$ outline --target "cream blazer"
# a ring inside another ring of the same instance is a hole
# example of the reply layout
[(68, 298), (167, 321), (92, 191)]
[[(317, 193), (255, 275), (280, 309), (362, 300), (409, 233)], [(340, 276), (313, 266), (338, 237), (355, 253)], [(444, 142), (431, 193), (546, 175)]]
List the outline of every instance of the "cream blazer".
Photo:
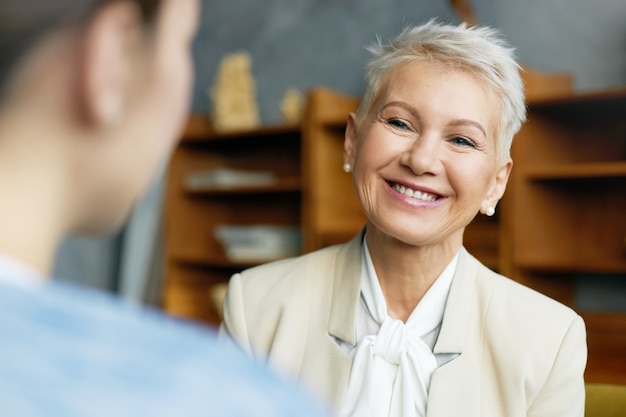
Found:
[[(457, 357), (436, 369), (432, 376), (427, 409), (428, 417), (508, 417), (525, 416), (582, 417), (584, 412), (584, 385), (583, 376), (587, 353), (584, 321), (575, 312), (551, 299), (491, 271), (462, 248), (445, 309), (441, 330), (433, 353), (458, 353)], [(338, 339), (355, 346), (355, 320), (357, 303), (360, 297), (361, 233), (348, 243), (327, 248), (296, 258), (275, 262), (250, 269), (231, 277), (224, 305), (224, 320), (220, 330), (220, 336), (235, 341), (250, 354), (297, 378), (336, 411), (340, 408), (348, 383), (352, 360), (338, 345)]]

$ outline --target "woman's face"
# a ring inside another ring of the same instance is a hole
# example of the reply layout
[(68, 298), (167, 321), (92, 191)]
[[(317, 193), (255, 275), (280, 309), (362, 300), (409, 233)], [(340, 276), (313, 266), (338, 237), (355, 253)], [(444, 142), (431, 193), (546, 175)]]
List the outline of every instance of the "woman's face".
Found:
[(418, 246), (443, 244), (461, 247), (464, 228), (479, 211), (495, 205), (504, 191), (511, 165), (510, 161), (497, 165), (496, 130), (498, 115), (498, 104), (478, 80), (468, 73), (431, 63), (401, 64), (391, 72), (382, 86), (366, 118), (358, 124), (352, 118), (347, 130), (345, 143), (346, 159), (353, 167), (353, 183), (368, 220), (368, 233), (379, 233), (411, 245)]

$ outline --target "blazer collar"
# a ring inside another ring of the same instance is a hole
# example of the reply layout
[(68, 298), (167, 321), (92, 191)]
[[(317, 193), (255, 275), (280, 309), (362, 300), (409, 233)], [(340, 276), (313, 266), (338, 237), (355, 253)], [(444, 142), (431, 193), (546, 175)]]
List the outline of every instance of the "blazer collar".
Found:
[(328, 331), (330, 335), (356, 346), (356, 340), (355, 322), (357, 304), (360, 296), (361, 262), (361, 245), (364, 234), (364, 228), (360, 233), (355, 236), (351, 241), (339, 248), (336, 257), (332, 293), (330, 315), (328, 325)]
[[(462, 247), (459, 260), (450, 290), (444, 313), (441, 330), (437, 341), (434, 347), (434, 354), (457, 353), (455, 358), (436, 369), (432, 376), (430, 385), (427, 410), (427, 416), (458, 415), (476, 416), (481, 415), (480, 404), (481, 393), (478, 381), (480, 373), (479, 359), (475, 353), (465, 352), (470, 344), (468, 340), (471, 334), (476, 334), (477, 328), (482, 322), (477, 304), (480, 285), (477, 278), (479, 262)], [(455, 400), (450, 402), (450, 394), (453, 393)]]
[[(361, 260), (361, 245), (364, 234), (364, 229), (349, 242), (339, 248), (336, 256), (328, 331), (330, 335), (356, 346), (355, 322), (356, 318), (356, 309), (360, 294)], [(434, 354), (457, 353), (463, 353), (472, 314), (474, 295), (478, 262), (462, 247), (446, 304), (440, 333), (434, 348)]]
[(463, 248), (461, 248), (457, 266), (450, 289), (444, 312), (441, 329), (436, 343), (433, 350), (434, 354), (451, 353), (462, 353), (464, 349), (470, 323), (473, 312), (477, 270), (477, 261)]
[[(462, 247), (445, 308), (441, 330), (434, 348), (434, 354), (455, 354), (453, 359), (436, 369), (431, 380), (427, 415), (456, 415), (458, 406), (457, 401), (450, 401), (449, 392), (464, 392), (462, 402), (468, 411), (477, 409), (479, 396), (477, 385), (473, 387), (466, 375), (474, 373), (463, 371), (473, 367), (470, 358), (466, 358), (463, 354), (469, 332), (469, 328), (477, 313), (475, 304), (478, 267), (479, 263)], [(364, 233), (362, 231), (349, 242), (341, 246), (336, 254), (328, 329), (329, 335), (356, 346), (355, 322), (356, 318), (356, 309), (360, 296), (361, 262), (361, 244)], [(333, 344), (332, 354), (328, 355), (328, 359), (336, 371), (330, 380), (325, 382), (336, 409), (339, 409), (348, 381), (351, 362), (348, 355), (344, 354)]]

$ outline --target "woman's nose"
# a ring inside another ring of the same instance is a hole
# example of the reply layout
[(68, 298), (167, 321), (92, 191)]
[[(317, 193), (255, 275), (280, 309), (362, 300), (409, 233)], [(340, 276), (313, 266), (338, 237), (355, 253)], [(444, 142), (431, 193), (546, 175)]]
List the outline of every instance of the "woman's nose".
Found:
[(438, 174), (442, 168), (442, 141), (438, 139), (435, 135), (426, 135), (422, 134), (409, 144), (401, 156), (401, 163), (411, 169), (416, 175), (431, 174)]

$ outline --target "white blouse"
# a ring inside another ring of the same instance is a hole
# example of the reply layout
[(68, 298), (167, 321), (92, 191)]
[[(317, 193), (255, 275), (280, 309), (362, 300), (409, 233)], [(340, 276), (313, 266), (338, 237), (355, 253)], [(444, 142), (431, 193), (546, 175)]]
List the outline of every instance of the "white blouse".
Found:
[(429, 385), (432, 374), (437, 367), (457, 356), (448, 354), (438, 355), (433, 354), (433, 348), (440, 331), (446, 301), (458, 259), (458, 253), (426, 293), (411, 314), (406, 323), (388, 316), (386, 302), (364, 238), (362, 252), (361, 295), (356, 318), (356, 348), (345, 342), (340, 342), (341, 347), (353, 357), (353, 364), (345, 398), (339, 416), (344, 417), (368, 416), (383, 417), (425, 417)]

